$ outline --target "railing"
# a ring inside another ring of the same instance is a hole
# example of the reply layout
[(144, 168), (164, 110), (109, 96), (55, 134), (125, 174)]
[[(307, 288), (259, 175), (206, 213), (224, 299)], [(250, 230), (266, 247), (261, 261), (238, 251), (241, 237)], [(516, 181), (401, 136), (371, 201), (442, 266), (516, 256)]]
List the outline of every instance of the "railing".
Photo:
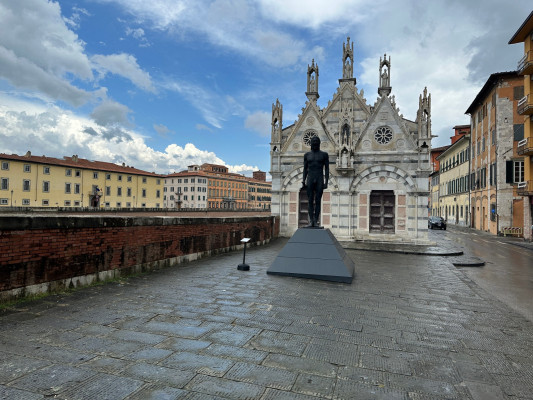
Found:
[(531, 51), (526, 52), (519, 62), (518, 61), (517, 69), (520, 73), (524, 73), (525, 70), (530, 68), (533, 64), (533, 59), (532, 54), (533, 56), (533, 51), (529, 50)]
[(518, 183), (517, 187), (517, 191), (518, 195), (523, 196), (528, 196), (533, 195), (533, 181), (529, 180), (531, 181), (526, 181)]
[(517, 152), (520, 156), (521, 155), (532, 153), (533, 155), (533, 141), (531, 137), (528, 137), (518, 142), (517, 147)]
[(533, 105), (530, 101), (529, 96), (529, 94), (520, 99), (517, 105), (517, 113), (520, 114), (533, 114)]

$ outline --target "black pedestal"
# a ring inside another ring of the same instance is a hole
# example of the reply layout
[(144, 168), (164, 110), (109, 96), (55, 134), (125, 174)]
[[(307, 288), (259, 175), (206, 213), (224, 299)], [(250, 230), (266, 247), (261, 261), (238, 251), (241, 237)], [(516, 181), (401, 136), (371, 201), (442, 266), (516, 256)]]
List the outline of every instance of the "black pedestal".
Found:
[(267, 271), (267, 274), (289, 276), (346, 283), (351, 283), (354, 275), (354, 264), (338, 241), (328, 229), (318, 229), (300, 228), (295, 233), (279, 254)]

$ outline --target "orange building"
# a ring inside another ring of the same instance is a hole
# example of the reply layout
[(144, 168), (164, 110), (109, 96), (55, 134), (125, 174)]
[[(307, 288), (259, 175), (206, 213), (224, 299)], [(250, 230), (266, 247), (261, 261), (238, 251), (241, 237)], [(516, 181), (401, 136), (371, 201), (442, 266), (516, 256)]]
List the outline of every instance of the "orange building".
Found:
[(496, 234), (507, 228), (524, 226), (524, 200), (517, 192), (518, 185), (524, 181), (524, 157), (517, 153), (517, 145), (524, 137), (524, 117), (517, 113), (517, 104), (524, 97), (524, 78), (514, 71), (492, 74), (474, 100), (466, 111), (471, 117), (470, 203), (470, 223), (473, 228)]
[(248, 183), (247, 178), (242, 175), (228, 172), (228, 168), (222, 165), (204, 163), (200, 166), (200, 170), (206, 173), (208, 177), (208, 208), (221, 209), (246, 209), (248, 206)]

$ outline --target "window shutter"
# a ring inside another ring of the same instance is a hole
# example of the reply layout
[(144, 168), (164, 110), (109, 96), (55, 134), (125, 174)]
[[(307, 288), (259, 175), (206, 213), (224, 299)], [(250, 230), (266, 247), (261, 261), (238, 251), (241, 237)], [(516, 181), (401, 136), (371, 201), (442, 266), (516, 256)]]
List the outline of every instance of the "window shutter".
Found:
[(513, 183), (513, 162), (512, 160), (508, 160), (507, 162), (506, 160), (506, 183)]
[(524, 124), (515, 124), (513, 125), (514, 131), (514, 141), (519, 141), (524, 139)]

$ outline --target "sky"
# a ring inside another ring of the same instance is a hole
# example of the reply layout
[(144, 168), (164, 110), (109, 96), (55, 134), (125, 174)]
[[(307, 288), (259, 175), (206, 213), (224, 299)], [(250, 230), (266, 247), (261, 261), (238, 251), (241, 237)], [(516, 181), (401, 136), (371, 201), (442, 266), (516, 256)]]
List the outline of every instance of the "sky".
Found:
[(523, 53), (523, 45), (508, 45), (509, 40), (531, 11), (531, 0), (306, 0), (58, 0), (0, 0), (0, 153), (44, 155), (54, 157), (72, 156), (127, 165), (163, 174), (181, 171), (193, 164), (212, 163), (227, 165), (231, 171), (250, 176), (253, 170), (270, 171), (271, 107), (278, 97), (283, 106), (283, 125), (288, 126), (296, 120), (305, 102), (307, 65), (314, 59), (320, 71), (318, 106), (326, 107), (342, 77), (342, 47), (348, 35), (354, 43), (354, 75), (369, 104), (376, 102), (380, 56), (391, 56), (391, 87), (401, 114), (408, 119), (415, 120), (419, 96), (426, 86), (432, 97), (433, 148), (449, 144), (455, 125), (470, 124), (466, 110), (492, 72), (514, 71)]

